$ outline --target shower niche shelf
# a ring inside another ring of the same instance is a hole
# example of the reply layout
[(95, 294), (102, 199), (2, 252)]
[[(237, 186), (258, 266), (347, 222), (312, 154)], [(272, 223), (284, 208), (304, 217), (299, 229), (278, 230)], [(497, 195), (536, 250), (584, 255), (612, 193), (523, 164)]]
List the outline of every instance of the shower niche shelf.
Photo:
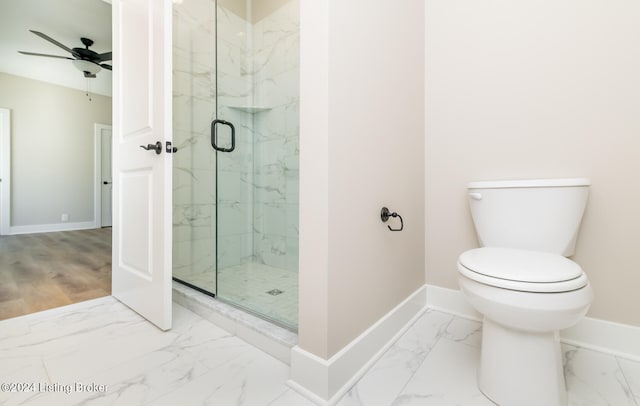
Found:
[(268, 111), (272, 109), (271, 107), (257, 106), (227, 106), (231, 109), (237, 110), (252, 114), (257, 113), (264, 112)]

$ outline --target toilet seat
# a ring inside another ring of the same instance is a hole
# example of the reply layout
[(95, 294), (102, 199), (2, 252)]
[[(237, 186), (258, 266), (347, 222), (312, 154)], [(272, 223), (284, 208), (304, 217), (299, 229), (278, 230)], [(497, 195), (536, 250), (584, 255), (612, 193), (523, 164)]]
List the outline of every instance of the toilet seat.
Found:
[(484, 284), (505, 289), (538, 293), (556, 293), (577, 290), (587, 285), (588, 279), (579, 265), (563, 256), (542, 252), (493, 247), (484, 247), (464, 252), (458, 259), (458, 268), (461, 274), (471, 279)]

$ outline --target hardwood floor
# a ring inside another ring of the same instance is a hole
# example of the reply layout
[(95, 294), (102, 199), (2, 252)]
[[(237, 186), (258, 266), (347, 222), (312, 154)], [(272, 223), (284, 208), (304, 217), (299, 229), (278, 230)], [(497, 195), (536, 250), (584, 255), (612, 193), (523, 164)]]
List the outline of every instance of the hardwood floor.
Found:
[(111, 228), (4, 236), (0, 236), (0, 320), (109, 295), (111, 294)]

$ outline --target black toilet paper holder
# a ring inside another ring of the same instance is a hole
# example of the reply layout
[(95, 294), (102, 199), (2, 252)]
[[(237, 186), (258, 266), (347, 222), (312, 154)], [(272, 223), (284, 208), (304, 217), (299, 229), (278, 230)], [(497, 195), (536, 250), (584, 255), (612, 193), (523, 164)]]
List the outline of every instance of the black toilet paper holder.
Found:
[(392, 231), (402, 231), (403, 229), (403, 220), (401, 216), (398, 213), (394, 212), (390, 212), (390, 210), (386, 207), (382, 207), (380, 214), (380, 217), (383, 222), (387, 222), (391, 216), (392, 217), (396, 218), (395, 217), (399, 218), (401, 223), (400, 228), (395, 229), (388, 225), (389, 230)]

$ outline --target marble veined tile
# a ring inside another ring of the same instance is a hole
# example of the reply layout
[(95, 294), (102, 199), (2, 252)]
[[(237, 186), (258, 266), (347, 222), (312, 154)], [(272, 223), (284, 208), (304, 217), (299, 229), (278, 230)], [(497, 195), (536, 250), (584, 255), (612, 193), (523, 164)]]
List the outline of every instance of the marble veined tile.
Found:
[[(2, 356), (0, 364), (0, 383), (32, 383), (40, 382), (45, 383), (49, 382), (46, 370), (40, 357), (31, 357), (27, 356), (19, 357), (6, 357)], [(23, 392), (21, 393), (0, 391), (0, 405), (9, 405), (20, 404), (34, 397), (34, 393)]]
[(176, 339), (176, 334), (171, 331), (158, 335), (159, 329), (140, 317), (138, 321), (125, 323), (115, 322), (96, 329), (89, 330), (65, 337), (61, 340), (64, 344), (57, 348), (43, 347), (47, 350), (43, 358), (46, 367), (50, 377), (54, 381), (69, 380), (74, 381), (86, 378), (113, 367), (141, 354), (154, 351), (167, 346)]
[[(290, 369), (286, 365), (179, 305), (174, 304), (174, 325), (170, 332), (162, 332), (112, 297), (98, 299), (0, 322), (0, 377), (4, 381), (38, 382), (48, 384), (94, 383), (107, 386), (106, 392), (0, 393), (0, 405), (203, 405), (309, 406), (313, 404), (286, 385)], [(380, 406), (395, 405), (444, 405), (493, 406), (477, 389), (476, 375), (479, 359), (480, 323), (427, 309), (340, 402), (339, 406), (352, 405)], [(565, 373), (570, 406), (612, 405), (619, 406), (638, 406), (640, 387), (640, 363), (564, 344)]]
[(282, 385), (288, 377), (289, 370), (287, 365), (256, 349), (247, 345), (245, 351), (234, 357), (222, 366), (196, 378), (167, 395), (154, 400), (153, 405), (161, 406), (188, 405), (266, 405), (284, 394), (287, 389)]
[(338, 405), (345, 406), (391, 405), (407, 382), (419, 368), (429, 352), (438, 340), (452, 320), (453, 316), (435, 311), (426, 311), (413, 325), (372, 367), (358, 383), (342, 398)]
[[(80, 382), (87, 384), (107, 385), (104, 392), (78, 391), (58, 391), (42, 393), (0, 393), (0, 404), (7, 405), (154, 405), (245, 404), (249, 405), (288, 404), (305, 405), (306, 400), (294, 393), (286, 386), (289, 370), (287, 365), (275, 359), (179, 305), (174, 304), (174, 322), (171, 331), (163, 332), (146, 321), (140, 321), (149, 328), (145, 329), (135, 323), (142, 318), (110, 296), (96, 303), (68, 306), (60, 310), (19, 318), (37, 331), (22, 335), (23, 341), (5, 341), (0, 364), (0, 378), (65, 386)], [(12, 323), (0, 322), (1, 331)], [(66, 351), (74, 347), (76, 351)]]
[(640, 406), (640, 362), (623, 359), (618, 359), (619, 364), (622, 370), (628, 384), (635, 398), (637, 404)]
[(3, 340), (16, 336), (23, 336), (29, 333), (30, 329), (27, 321), (22, 317), (18, 317), (9, 319), (3, 321), (3, 327), (0, 331), (0, 348), (2, 348), (2, 344)]
[[(45, 406), (54, 404), (66, 404), (70, 405), (81, 404), (102, 404), (141, 405), (147, 403), (160, 396), (169, 393), (208, 371), (196, 358), (185, 353), (176, 348), (167, 347), (124, 362), (108, 370), (79, 380), (84, 383), (94, 383), (107, 386), (105, 392), (74, 391), (70, 393), (59, 393), (45, 394), (35, 397), (29, 402), (30, 406)], [(56, 381), (65, 384), (79, 382), (71, 378), (62, 378)]]
[(267, 405), (269, 406), (315, 406), (315, 403), (307, 399), (293, 390), (290, 389), (285, 392), (279, 397), (272, 402)]
[(568, 345), (563, 345), (564, 363), (564, 370), (568, 393), (569, 406), (596, 405), (637, 406), (628, 383), (615, 357), (605, 354)]
[(403, 405), (430, 406), (460, 405), (469, 406), (496, 406), (490, 401), (478, 390), (476, 383), (476, 373), (480, 353), (479, 349), (459, 342), (451, 341), (447, 339), (441, 339), (430, 352), (424, 361), (392, 405), (397, 406)]
[(482, 330), (482, 322), (466, 319), (459, 317), (455, 317), (447, 327), (443, 337), (444, 337), (450, 340), (480, 348), (481, 344)]
[(9, 355), (16, 357), (22, 355), (33, 356), (40, 356), (49, 353), (48, 351), (69, 346), (64, 342), (64, 338), (103, 327), (104, 325), (116, 322), (121, 323), (126, 323), (140, 317), (135, 314), (131, 315), (127, 308), (109, 296), (80, 303), (71, 306), (66, 306), (32, 314), (8, 321), (26, 323), (28, 328), (21, 327), (22, 334), (13, 333), (5, 337), (0, 337), (0, 358)]
[(398, 341), (395, 345), (405, 348), (417, 353), (426, 353), (430, 351), (436, 343), (439, 338), (443, 335), (454, 318), (452, 315), (438, 311), (428, 309)]
[[(90, 400), (89, 404), (97, 403), (131, 405), (153, 404), (156, 399), (178, 389), (214, 368), (220, 367), (247, 350), (247, 344), (181, 306), (173, 304), (174, 323), (171, 332), (176, 338), (169, 345), (147, 353), (140, 351), (140, 356), (134, 357), (107, 370), (82, 380), (86, 382), (93, 382), (107, 386), (107, 391), (103, 393), (76, 392), (66, 395), (64, 399), (70, 404), (81, 403)], [(34, 400), (29, 404), (38, 405), (46, 405), (62, 396), (45, 396)], [(163, 333), (156, 329), (156, 335), (167, 335), (167, 331)]]

